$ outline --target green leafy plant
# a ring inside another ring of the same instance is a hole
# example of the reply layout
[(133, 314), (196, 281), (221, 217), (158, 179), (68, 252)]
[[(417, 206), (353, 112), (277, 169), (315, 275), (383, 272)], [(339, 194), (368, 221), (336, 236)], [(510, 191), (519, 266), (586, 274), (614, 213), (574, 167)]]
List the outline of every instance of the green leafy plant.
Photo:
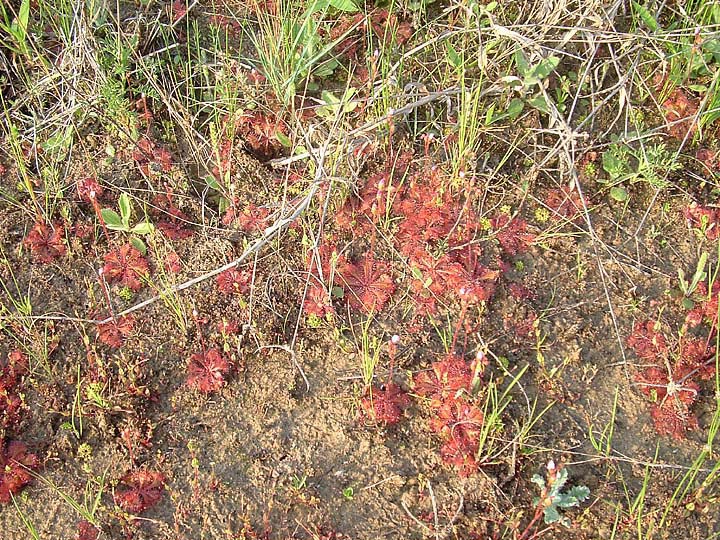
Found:
[[(126, 193), (122, 193), (118, 199), (119, 215), (115, 210), (107, 208), (101, 210), (102, 219), (109, 230), (120, 231), (133, 235), (152, 235), (155, 229), (153, 224), (146, 220), (132, 225), (130, 221), (132, 217), (133, 209), (131, 199)], [(144, 254), (148, 251), (145, 245), (137, 236), (130, 239), (131, 244)]]
[(24, 56), (30, 56), (30, 51), (27, 39), (30, 8), (30, 0), (23, 0), (16, 15), (10, 6), (6, 7), (5, 2), (0, 3), (0, 29), (9, 39), (4, 39), (4, 45), (17, 54)]
[(553, 73), (560, 63), (560, 58), (556, 56), (551, 56), (541, 59), (538, 63), (531, 64), (522, 50), (516, 49), (514, 58), (519, 76), (510, 75), (502, 78), (503, 82), (509, 85), (519, 96), (511, 100), (504, 115), (499, 115), (494, 121), (504, 117), (517, 118), (522, 112), (527, 104), (543, 113), (548, 113), (550, 109), (545, 94), (539, 86)]
[(550, 524), (558, 522), (565, 526), (570, 527), (570, 519), (560, 514), (560, 509), (576, 507), (582, 502), (589, 498), (590, 490), (587, 486), (574, 486), (566, 491), (562, 491), (568, 479), (567, 468), (559, 467), (551, 460), (547, 466), (547, 479), (536, 473), (530, 480), (540, 487), (541, 495), (533, 499), (533, 504), (538, 510), (541, 509), (545, 524)]
[(602, 155), (602, 164), (604, 171), (608, 174), (608, 178), (600, 181), (610, 185), (610, 196), (617, 201), (624, 202), (629, 198), (629, 193), (623, 184), (627, 182), (631, 184), (645, 182), (655, 189), (666, 189), (669, 185), (667, 178), (668, 173), (682, 168), (682, 164), (677, 160), (675, 154), (666, 148), (664, 143), (646, 146), (636, 149), (621, 141), (615, 141)]
[(290, 105), (300, 86), (304, 83), (312, 90), (312, 84), (308, 82), (308, 77), (328, 78), (339, 65), (339, 61), (331, 53), (332, 49), (352, 32), (357, 25), (352, 26), (331, 42), (325, 42), (322, 36), (323, 18), (329, 11), (354, 13), (359, 10), (352, 0), (318, 0), (310, 3), (305, 9), (300, 2), (286, 1), (279, 2), (279, 17), (261, 13), (258, 18), (259, 31), (252, 33), (250, 37), (262, 66), (262, 70), (275, 94), (286, 105)]

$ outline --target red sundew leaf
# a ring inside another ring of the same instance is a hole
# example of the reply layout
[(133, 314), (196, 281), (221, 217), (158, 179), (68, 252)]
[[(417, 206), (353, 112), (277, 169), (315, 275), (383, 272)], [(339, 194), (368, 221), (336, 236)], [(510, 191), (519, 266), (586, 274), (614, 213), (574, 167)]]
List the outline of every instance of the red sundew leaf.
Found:
[(92, 524), (85, 520), (80, 520), (77, 525), (77, 533), (76, 540), (97, 540), (99, 534), (99, 530)]
[(20, 422), (22, 410), (24, 406), (23, 400), (17, 393), (4, 389), (0, 385), (0, 426), (6, 429), (15, 426)]
[(527, 251), (535, 239), (535, 235), (531, 233), (527, 232), (527, 222), (521, 218), (511, 218), (505, 214), (502, 214), (490, 220), (492, 227), (497, 231), (496, 236), (503, 250), (511, 256)]
[(462, 357), (450, 354), (439, 361), (432, 364), (430, 371), (424, 371), (417, 374), (413, 377), (413, 384), (416, 394), (431, 399), (431, 406), (438, 407), (446, 400), (459, 394), (463, 391), (469, 391), (472, 383), (473, 374), (468, 365)]
[(244, 139), (247, 146), (258, 158), (266, 160), (275, 157), (282, 147), (282, 145), (276, 134), (280, 133), (287, 136), (288, 129), (287, 125), (279, 118), (274, 118), (260, 112), (254, 112), (241, 117), (238, 128)]
[[(687, 405), (691, 405), (697, 398), (699, 386), (691, 380), (684, 380), (685, 370), (681, 369), (674, 370), (673, 377), (673, 381), (682, 381), (682, 383), (677, 382), (671, 383), (667, 370), (656, 366), (645, 369), (634, 377), (642, 393), (659, 401), (668, 398), (672, 398), (677, 399)], [(675, 388), (672, 395), (669, 394), (669, 389), (673, 387)]]
[(687, 137), (692, 137), (697, 128), (697, 124), (695, 118), (699, 108), (699, 100), (694, 97), (689, 97), (683, 89), (677, 88), (673, 92), (662, 104), (665, 118), (669, 125), (667, 130), (669, 135), (678, 139), (683, 140)]
[(126, 337), (132, 333), (134, 322), (132, 315), (126, 315), (104, 324), (99, 324), (97, 329), (98, 331), (98, 337), (102, 343), (114, 348), (121, 347)]
[(408, 22), (398, 23), (398, 19), (396, 15), (383, 8), (373, 10), (370, 14), (370, 24), (373, 31), (378, 38), (386, 45), (390, 45), (391, 41), (401, 46), (412, 36), (412, 25)]
[(326, 315), (334, 313), (334, 310), (330, 296), (326, 289), (321, 284), (311, 284), (307, 291), (307, 295), (303, 304), (303, 310), (308, 315), (313, 315), (319, 318), (324, 318)]
[(234, 335), (239, 332), (240, 326), (238, 322), (225, 319), (223, 319), (217, 324), (217, 328), (221, 335), (226, 336)]
[(246, 294), (250, 289), (251, 276), (250, 272), (238, 270), (237, 268), (233, 268), (220, 273), (216, 278), (216, 283), (220, 291), (227, 294)]
[(702, 380), (707, 380), (714, 378), (716, 365), (715, 360), (715, 348), (709, 345), (707, 339), (699, 338), (690, 338), (684, 340), (680, 348), (680, 357), (678, 367), (695, 377)]
[[(344, 15), (339, 18), (338, 22), (330, 31), (329, 36), (331, 43), (341, 39), (333, 49), (333, 53), (337, 56), (345, 56), (349, 59), (353, 60), (357, 60), (361, 52), (365, 50), (365, 40), (363, 36), (358, 35), (364, 26), (365, 15), (361, 13), (350, 15)], [(356, 30), (342, 40), (341, 38), (349, 32), (355, 26)]]
[(196, 232), (186, 226), (190, 221), (189, 217), (174, 204), (172, 199), (173, 193), (168, 187), (168, 192), (157, 196), (153, 200), (154, 209), (152, 214), (158, 218), (156, 222), (157, 226), (164, 235), (170, 240), (182, 240), (190, 237)]
[(552, 215), (556, 218), (563, 218), (573, 222), (578, 221), (582, 216), (583, 204), (579, 194), (575, 191), (570, 191), (565, 187), (560, 188), (549, 191), (545, 199), (545, 205), (552, 211)]
[(32, 479), (32, 475), (30, 471), (38, 469), (40, 462), (39, 458), (35, 455), (27, 452), (27, 446), (23, 443), (19, 441), (12, 441), (8, 443), (4, 440), (0, 438), (0, 503), (7, 503), (11, 501), (11, 496), (21, 491), (23, 487), (30, 483)]
[(717, 225), (720, 220), (720, 211), (716, 208), (708, 207), (699, 205), (694, 202), (691, 205), (684, 209), (683, 214), (690, 227), (704, 231), (705, 235), (709, 240), (716, 240), (720, 234), (720, 226)]
[(687, 432), (698, 429), (698, 420), (689, 409), (689, 406), (681, 401), (670, 397), (653, 405), (651, 409), (651, 415), (656, 431), (661, 435), (669, 435), (678, 440), (683, 440), (686, 436)]
[(703, 163), (707, 170), (712, 171), (720, 169), (720, 157), (718, 152), (716, 151), (705, 148), (699, 148), (696, 153), (696, 159), (702, 163)]
[(227, 359), (223, 357), (219, 350), (215, 349), (210, 349), (204, 353), (200, 352), (192, 355), (188, 364), (187, 371), (188, 371), (187, 382), (188, 386), (206, 394), (212, 393), (218, 391), (226, 384), (226, 380), (231, 368), (230, 364)]
[(8, 377), (12, 379), (12, 384), (16, 383), (20, 376), (26, 374), (28, 371), (28, 356), (19, 350), (14, 350), (8, 354), (7, 360), (0, 369), (0, 381), (4, 380)]
[(159, 221), (157, 224), (158, 229), (162, 232), (165, 237), (173, 241), (186, 239), (194, 235), (194, 231), (191, 229), (185, 228), (181, 222), (175, 221)]
[(445, 435), (450, 438), (461, 438), (471, 441), (477, 441), (483, 424), (483, 415), (482, 411), (461, 397), (457, 398), (453, 397), (448, 397), (436, 409), (436, 415), (430, 420), (429, 425), (434, 432)]
[(508, 287), (511, 296), (517, 300), (522, 301), (527, 300), (531, 300), (536, 299), (537, 295), (536, 291), (520, 283), (511, 283)]
[(92, 177), (88, 177), (77, 181), (76, 186), (78, 197), (85, 202), (92, 203), (101, 197), (103, 193), (103, 188), (95, 178)]
[(177, 23), (181, 19), (184, 17), (187, 12), (187, 7), (186, 0), (174, 0), (174, 1), (171, 7), (171, 19), (173, 23)]
[(397, 424), (402, 419), (403, 411), (410, 403), (409, 396), (397, 384), (389, 383), (383, 388), (375, 387), (365, 396), (361, 399), (362, 417), (365, 421), (376, 422), (380, 424), (389, 426)]
[(641, 359), (654, 362), (668, 353), (668, 349), (664, 335), (656, 331), (656, 323), (653, 321), (645, 321), (643, 322), (638, 322), (634, 325), (633, 332), (627, 338), (626, 343), (635, 353)]
[(55, 260), (64, 256), (66, 252), (66, 248), (64, 240), (64, 228), (61, 224), (56, 224), (52, 227), (42, 222), (36, 222), (31, 230), (23, 241), (23, 245), (29, 248), (32, 255), (39, 262), (45, 264), (51, 263)]
[(133, 158), (137, 163), (140, 170), (147, 176), (149, 176), (157, 171), (168, 172), (172, 170), (173, 159), (171, 154), (165, 149), (161, 147), (146, 137), (144, 137), (137, 141), (135, 150), (133, 152)]
[(503, 319), (503, 324), (505, 329), (513, 333), (515, 337), (524, 340), (531, 337), (535, 334), (536, 327), (537, 315), (531, 308), (527, 313), (524, 318), (516, 318), (512, 316), (505, 316)]
[(250, 203), (243, 212), (236, 212), (232, 206), (227, 210), (223, 219), (223, 224), (228, 225), (235, 224), (239, 230), (248, 233), (258, 232), (266, 227), (270, 213), (268, 209), (263, 207), (259, 207), (254, 204)]
[(164, 269), (169, 273), (175, 274), (179, 273), (182, 269), (181, 260), (178, 254), (174, 251), (169, 251), (165, 257), (164, 264)]
[(114, 499), (116, 504), (126, 512), (134, 514), (139, 514), (154, 506), (161, 500), (164, 489), (164, 476), (162, 473), (143, 470), (137, 470), (127, 474), (120, 480), (121, 484), (127, 489), (122, 489), (115, 492)]
[(143, 286), (141, 279), (149, 276), (149, 267), (147, 262), (140, 252), (129, 243), (112, 251), (105, 256), (105, 264), (103, 268), (103, 273), (109, 281), (115, 282), (119, 282), (123, 285), (135, 291), (140, 290)]
[(478, 443), (463, 437), (459, 436), (450, 439), (444, 443), (440, 450), (441, 457), (444, 462), (455, 467), (458, 473), (462, 477), (466, 477), (470, 476), (478, 471), (478, 464), (475, 457), (478, 449)]
[(389, 263), (382, 261), (376, 261), (372, 255), (367, 255), (357, 263), (346, 262), (337, 269), (346, 287), (345, 296), (352, 307), (365, 313), (380, 312), (395, 291), (395, 285), (391, 276), (391, 268)]

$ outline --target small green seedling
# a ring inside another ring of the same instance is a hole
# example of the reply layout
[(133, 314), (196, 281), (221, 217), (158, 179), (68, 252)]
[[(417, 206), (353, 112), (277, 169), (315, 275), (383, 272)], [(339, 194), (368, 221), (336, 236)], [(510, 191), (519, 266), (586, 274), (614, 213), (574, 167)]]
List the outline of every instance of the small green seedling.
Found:
[(686, 280), (685, 271), (678, 267), (678, 275), (679, 285), (686, 301), (683, 302), (686, 308), (691, 309), (694, 305), (692, 301), (689, 297), (695, 292), (699, 283), (707, 278), (707, 273), (705, 270), (708, 258), (708, 252), (703, 252), (697, 264), (695, 272), (689, 282)]
[(514, 119), (518, 117), (524, 109), (526, 104), (536, 109), (542, 113), (548, 114), (550, 110), (550, 105), (546, 100), (547, 95), (541, 91), (540, 86), (556, 69), (560, 62), (560, 58), (556, 56), (551, 56), (542, 59), (534, 64), (530, 64), (522, 49), (516, 49), (514, 58), (519, 76), (511, 75), (505, 76), (501, 80), (516, 92), (519, 93), (519, 97), (512, 98), (505, 113), (486, 119), (491, 123), (507, 117)]
[(561, 515), (559, 509), (579, 506), (579, 503), (589, 498), (590, 490), (587, 486), (574, 486), (564, 493), (562, 489), (568, 480), (568, 471), (562, 467), (558, 468), (552, 460), (547, 464), (547, 480), (537, 473), (530, 480), (541, 488), (541, 496), (534, 498), (533, 503), (538, 509), (542, 505), (544, 516), (544, 523), (549, 524), (558, 522), (569, 528), (572, 522), (566, 517)]
[[(131, 199), (126, 193), (122, 193), (119, 198), (118, 203), (120, 212), (119, 214), (112, 209), (106, 208), (101, 210), (102, 219), (109, 230), (122, 231), (132, 235), (149, 235), (153, 233), (155, 229), (152, 223), (148, 221), (142, 221), (133, 225), (130, 224), (133, 209)], [(131, 237), (130, 241), (141, 253), (146, 253), (147, 249), (144, 243), (138, 237)]]
[(354, 497), (354, 491), (353, 487), (347, 487), (342, 490), (343, 497), (348, 501), (353, 499)]

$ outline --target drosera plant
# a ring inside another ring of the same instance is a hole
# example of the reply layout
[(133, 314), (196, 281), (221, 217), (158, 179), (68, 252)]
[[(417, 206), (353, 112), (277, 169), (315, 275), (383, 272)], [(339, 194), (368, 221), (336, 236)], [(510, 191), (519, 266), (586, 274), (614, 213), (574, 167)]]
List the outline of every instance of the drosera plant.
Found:
[(377, 347), (376, 352), (371, 360), (372, 364), (369, 368), (363, 367), (363, 376), (366, 387), (365, 394), (360, 400), (361, 420), (366, 423), (373, 422), (383, 426), (393, 426), (401, 421), (404, 411), (410, 404), (410, 399), (407, 393), (398, 384), (393, 381), (393, 377), (397, 347), (400, 342), (400, 337), (394, 334), (387, 343), (389, 362), (389, 368), (386, 382), (382, 384), (372, 384), (375, 367), (379, 359), (380, 347)]
[(201, 346), (201, 351), (192, 354), (188, 362), (186, 383), (189, 387), (198, 391), (204, 394), (211, 394), (216, 392), (223, 388), (227, 383), (227, 379), (233, 367), (230, 362), (219, 349), (215, 348), (208, 349), (206, 346), (199, 320), (199, 313), (194, 309), (192, 315), (195, 322), (197, 331)]
[(165, 476), (159, 472), (143, 469), (140, 469), (129, 472), (120, 479), (120, 488), (115, 490), (113, 498), (116, 504), (124, 511), (131, 514), (140, 514), (158, 504), (162, 498), (165, 487)]

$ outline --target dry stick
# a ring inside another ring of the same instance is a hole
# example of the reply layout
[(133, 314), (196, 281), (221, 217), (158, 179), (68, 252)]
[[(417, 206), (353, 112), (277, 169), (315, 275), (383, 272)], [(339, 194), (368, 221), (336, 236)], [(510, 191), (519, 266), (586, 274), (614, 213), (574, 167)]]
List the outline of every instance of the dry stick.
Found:
[[(243, 262), (267, 244), (287, 226), (294, 222), (307, 208), (319, 188), (321, 179), (317, 178), (307, 195), (288, 217), (279, 219), (263, 232), (263, 236), (255, 240), (240, 257), (220, 267), (185, 282), (169, 288), (156, 295), (117, 314), (118, 318), (150, 305), (170, 294), (179, 292), (237, 266)], [(104, 324), (113, 320), (112, 317), (102, 320), (92, 320), (97, 324)], [(318, 176), (322, 175), (320, 168)]]

